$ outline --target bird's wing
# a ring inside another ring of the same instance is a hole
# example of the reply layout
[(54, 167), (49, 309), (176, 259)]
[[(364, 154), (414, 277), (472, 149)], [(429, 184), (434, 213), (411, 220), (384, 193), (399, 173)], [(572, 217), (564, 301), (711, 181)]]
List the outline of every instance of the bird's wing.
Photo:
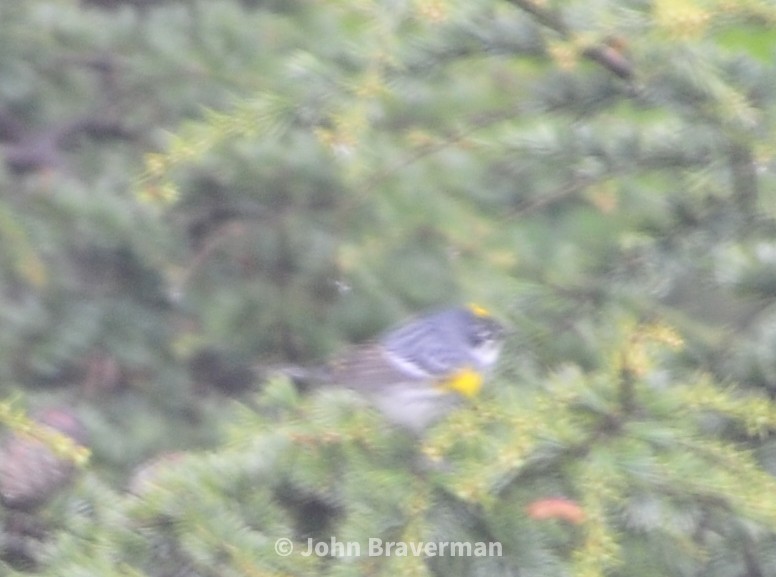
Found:
[(386, 386), (427, 380), (428, 376), (415, 368), (401, 365), (397, 360), (390, 357), (385, 353), (383, 347), (374, 342), (352, 348), (342, 355), (332, 360), (325, 368), (325, 381), (331, 384), (343, 386), (368, 393)]

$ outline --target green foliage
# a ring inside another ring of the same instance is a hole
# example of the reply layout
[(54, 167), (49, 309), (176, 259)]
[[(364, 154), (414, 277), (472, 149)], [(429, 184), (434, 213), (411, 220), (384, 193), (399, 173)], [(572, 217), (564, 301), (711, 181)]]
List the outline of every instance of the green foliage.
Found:
[[(74, 486), (37, 512), (0, 511), (0, 574), (125, 576), (300, 575), (776, 575), (774, 332), (774, 216), (776, 212), (774, 7), (760, 0), (697, 0), (532, 2), (528, 0), (294, 1), (33, 0), (0, 4), (0, 135), (4, 164), (0, 184), (0, 420), (11, 432), (36, 434), (19, 408), (63, 404), (75, 409), (91, 432), (91, 457)], [(388, 428), (358, 396), (332, 389), (302, 396), (285, 380), (259, 378), (278, 363), (310, 365), (352, 341), (365, 340), (407, 314), (428, 306), (480, 301), (510, 325), (511, 334), (498, 373), (481, 398), (419, 439)], [(500, 542), (503, 557), (301, 556), (308, 539), (358, 543), (365, 552), (370, 537), (402, 542)], [(273, 549), (278, 538), (292, 539), (297, 552), (284, 558)], [(28, 564), (8, 552), (25, 542)]]

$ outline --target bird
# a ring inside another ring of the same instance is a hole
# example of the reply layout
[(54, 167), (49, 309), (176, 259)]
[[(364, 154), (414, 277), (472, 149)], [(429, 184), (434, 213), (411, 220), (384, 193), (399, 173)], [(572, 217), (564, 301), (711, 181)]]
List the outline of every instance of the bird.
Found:
[(468, 399), (475, 397), (497, 364), (506, 334), (505, 326), (485, 308), (476, 304), (439, 308), (418, 315), (390, 329), (371, 341), (350, 347), (308, 376), (311, 384), (335, 385), (354, 390), (366, 397), (390, 422), (413, 433), (421, 434)]

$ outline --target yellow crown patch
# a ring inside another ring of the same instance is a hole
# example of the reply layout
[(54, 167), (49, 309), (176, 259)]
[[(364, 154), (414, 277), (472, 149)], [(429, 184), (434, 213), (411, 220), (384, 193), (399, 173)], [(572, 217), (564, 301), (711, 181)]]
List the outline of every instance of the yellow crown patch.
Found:
[(485, 308), (475, 303), (470, 303), (468, 306), (469, 310), (475, 315), (479, 317), (490, 317), (491, 313)]

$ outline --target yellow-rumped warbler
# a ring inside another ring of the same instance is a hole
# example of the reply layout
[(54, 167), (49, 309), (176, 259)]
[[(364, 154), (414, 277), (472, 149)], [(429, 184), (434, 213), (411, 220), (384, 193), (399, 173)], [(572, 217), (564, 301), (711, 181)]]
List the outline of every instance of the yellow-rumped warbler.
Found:
[(347, 387), (362, 393), (391, 421), (418, 434), (459, 405), (464, 399), (473, 397), (479, 392), (486, 377), (495, 366), (499, 356), (505, 333), (503, 325), (494, 319), (486, 309), (476, 305), (468, 305), (434, 311), (414, 318), (390, 330), (372, 342), (354, 347), (332, 361), (315, 377), (316, 381)]

